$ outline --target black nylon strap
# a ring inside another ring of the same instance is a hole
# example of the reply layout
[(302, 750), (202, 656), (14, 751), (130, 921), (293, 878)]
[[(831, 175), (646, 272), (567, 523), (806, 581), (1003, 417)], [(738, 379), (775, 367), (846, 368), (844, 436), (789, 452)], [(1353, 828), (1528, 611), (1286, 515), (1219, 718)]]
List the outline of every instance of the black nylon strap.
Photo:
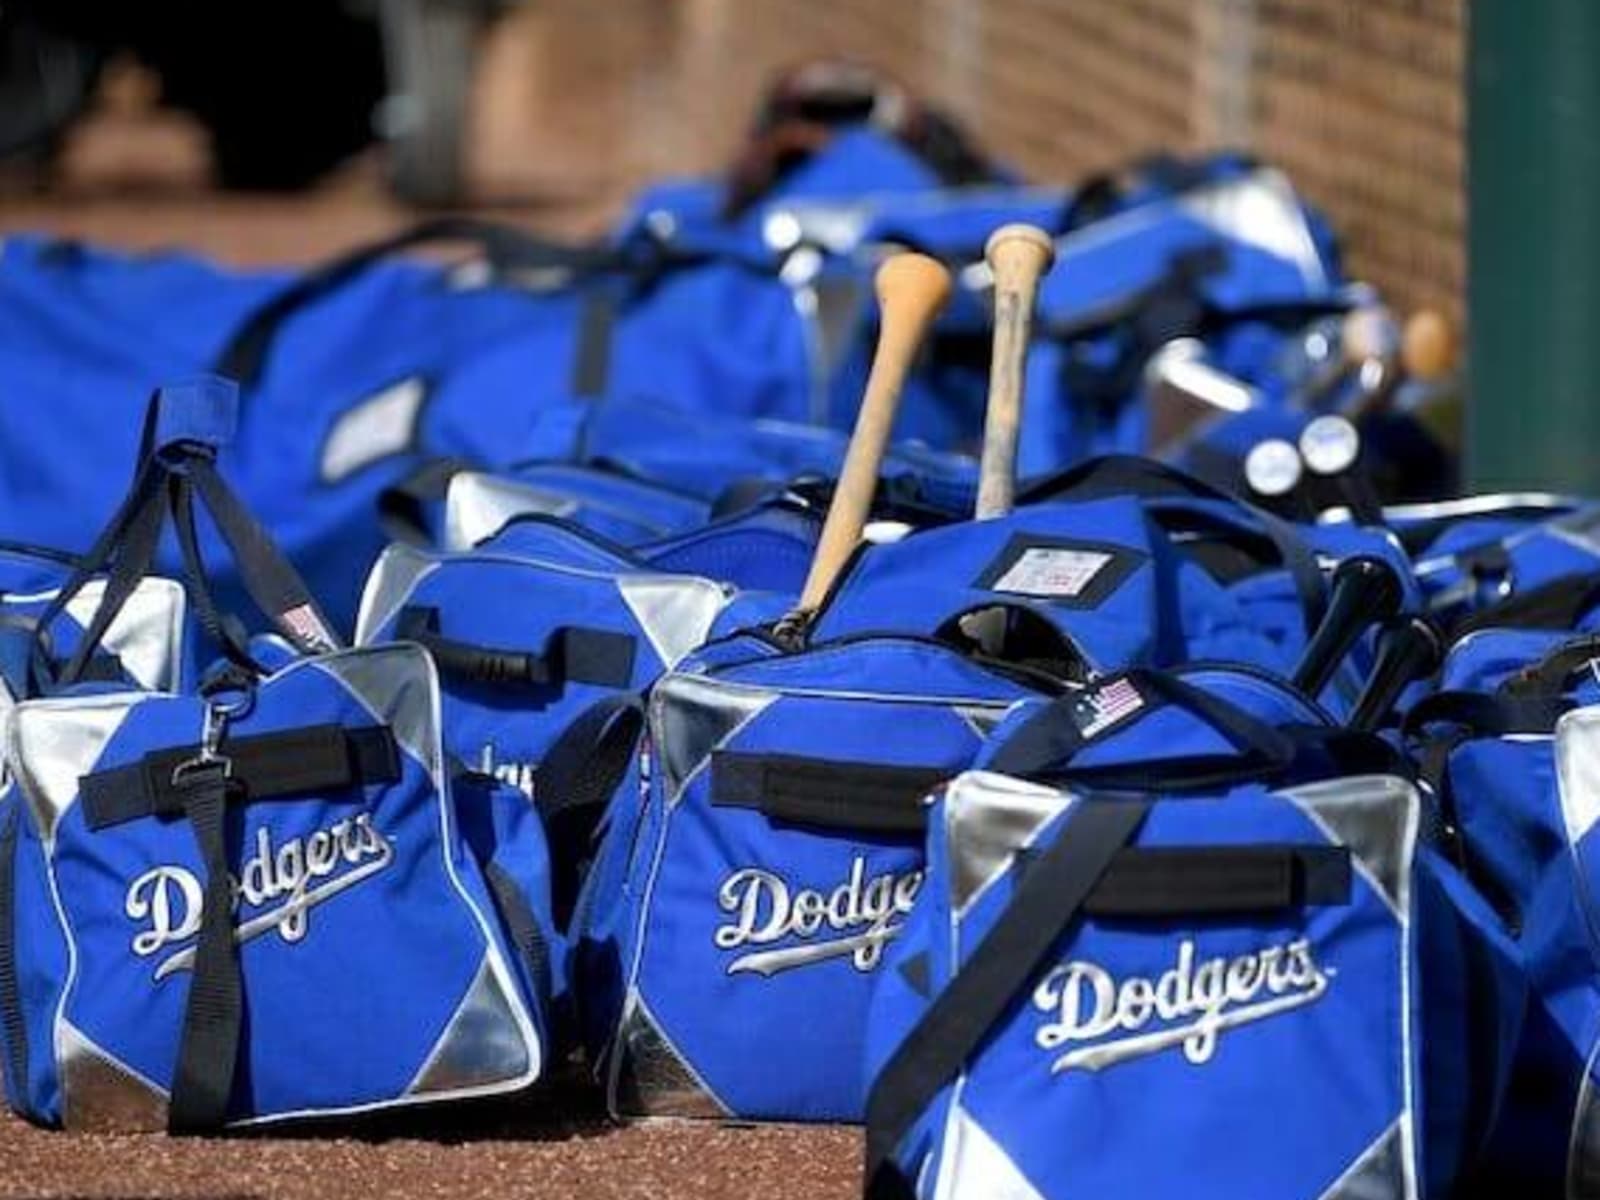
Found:
[(14, 803), (6, 809), (4, 822), (0, 826), (0, 1033), (3, 1037), (7, 1071), (15, 1097), (19, 1103), (28, 1085), (28, 1051), (16, 961), (16, 900), (15, 863), (17, 851), (19, 815), (18, 806)]
[(625, 688), (631, 684), (638, 643), (633, 636), (609, 630), (567, 625), (552, 630), (543, 652), (484, 646), (439, 635), (438, 609), (409, 607), (401, 610), (395, 628), (396, 638), (417, 642), (429, 652), (444, 675), (481, 684), (505, 686), (538, 686), (583, 683), (602, 687)]
[(870, 832), (918, 834), (927, 826), (923, 798), (951, 774), (947, 768), (918, 766), (897, 766), (786, 755), (714, 750), (711, 759), (712, 805), (753, 809), (776, 820), (837, 829)]
[(1502, 688), (1507, 695), (1519, 697), (1559, 695), (1567, 691), (1574, 676), (1583, 671), (1595, 671), (1600, 679), (1600, 635), (1584, 635), (1561, 645), (1541, 659), (1505, 681)]
[(229, 548), (249, 596), (291, 644), (306, 653), (315, 654), (338, 648), (339, 640), (299, 574), (265, 530), (219, 475), (211, 458), (201, 457), (189, 464), (188, 473)]
[(168, 1112), (168, 1129), (173, 1134), (200, 1134), (214, 1131), (224, 1126), (236, 1071), (243, 1014), (242, 986), (234, 928), (233, 893), (226, 848), (225, 819), (229, 780), (220, 762), (201, 765), (181, 775), (185, 810), (196, 837), (206, 874), (202, 914)]
[(1591, 572), (1562, 576), (1537, 587), (1519, 592), (1507, 600), (1476, 613), (1458, 625), (1453, 632), (1456, 639), (1481, 629), (1500, 628), (1544, 629), (1564, 632), (1572, 630), (1585, 615), (1600, 605), (1600, 575)]
[(874, 1200), (910, 1195), (910, 1189), (891, 1159), (903, 1137), (932, 1098), (953, 1079), (1060, 937), (1077, 920), (1086, 901), (1119, 851), (1131, 840), (1151, 807), (1147, 800), (1084, 799), (1051, 845), (1039, 855), (1032, 870), (1017, 886), (1007, 910), (890, 1059), (872, 1087), (867, 1104), (866, 1194)]
[(1423, 698), (1408, 712), (1403, 723), (1403, 731), (1407, 737), (1415, 737), (1431, 725), (1442, 724), (1470, 731), (1472, 736), (1497, 737), (1515, 734), (1550, 734), (1561, 716), (1575, 705), (1561, 696), (1521, 696), (1460, 691), (1445, 691)]
[(574, 909), (586, 866), (593, 852), (593, 839), (605, 810), (632, 762), (645, 722), (643, 702), (636, 694), (624, 693), (602, 699), (586, 709), (546, 751), (535, 773), (535, 801), (550, 843), (552, 870), (552, 905), (557, 927), (564, 929)]
[(604, 395), (609, 382), (612, 333), (618, 314), (618, 300), (606, 287), (596, 286), (587, 290), (582, 298), (574, 352), (571, 386), (574, 397), (593, 400)]
[(484, 862), (482, 869), (493, 900), (518, 952), (522, 957), (533, 981), (539, 1008), (548, 1009), (553, 989), (551, 959), (548, 944), (526, 899), (510, 875), (495, 862)]
[[(329, 724), (224, 741), (220, 751), (232, 762), (232, 780), (244, 788), (252, 801), (398, 781), (401, 774), (400, 752), (391, 729), (385, 726), (351, 729)], [(87, 827), (95, 831), (152, 815), (177, 815), (184, 811), (191, 789), (174, 779), (180, 765), (198, 758), (201, 746), (188, 745), (146, 754), (139, 762), (91, 774), (80, 779), (80, 797)]]

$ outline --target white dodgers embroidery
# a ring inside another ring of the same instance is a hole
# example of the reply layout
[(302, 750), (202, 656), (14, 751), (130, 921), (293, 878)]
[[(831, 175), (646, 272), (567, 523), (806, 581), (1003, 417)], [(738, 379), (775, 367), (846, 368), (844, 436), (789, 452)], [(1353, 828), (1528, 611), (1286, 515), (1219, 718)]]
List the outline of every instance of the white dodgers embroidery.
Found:
[[(381, 871), (394, 859), (393, 847), (365, 813), (300, 838), (291, 839), (276, 848), (266, 827), (256, 830), (256, 853), (245, 863), (238, 879), (233, 880), (234, 909), (271, 907), (237, 924), (235, 938), (240, 945), (274, 929), (288, 943), (300, 942), (307, 933), (310, 910)], [(142, 874), (130, 883), (124, 904), (127, 918), (145, 927), (132, 938), (132, 952), (141, 957), (152, 957), (166, 948), (194, 939), (200, 931), (204, 891), (202, 880), (186, 868), (162, 864)], [(195, 949), (192, 945), (176, 951), (158, 963), (153, 976), (158, 981), (175, 972), (192, 968)]]
[[(1221, 1033), (1311, 1004), (1325, 993), (1336, 971), (1318, 966), (1308, 939), (1300, 939), (1230, 959), (1217, 956), (1197, 963), (1195, 943), (1186, 939), (1180, 944), (1177, 963), (1155, 979), (1132, 975), (1120, 981), (1100, 965), (1078, 960), (1055, 967), (1034, 991), (1033, 1005), (1055, 1017), (1035, 1032), (1035, 1043), (1046, 1051), (1068, 1048), (1053, 1061), (1052, 1073), (1079, 1069), (1093, 1071), (1179, 1046), (1188, 1062), (1199, 1066), (1213, 1059)], [(1163, 1027), (1144, 1032), (1158, 1021)]]
[(1075, 598), (1082, 594), (1114, 557), (1109, 553), (1076, 549), (1044, 547), (1031, 547), (1022, 553), (1017, 559), (991, 586), (993, 591), (1034, 596)]
[[(886, 873), (867, 878), (864, 858), (856, 856), (846, 881), (829, 891), (793, 887), (778, 874), (759, 868), (740, 869), (728, 877), (718, 891), (719, 908), (733, 917), (714, 931), (716, 947), (729, 951), (747, 947), (775, 947), (753, 950), (737, 957), (727, 966), (727, 974), (753, 972), (767, 977), (789, 969), (847, 956), (857, 971), (871, 972), (881, 960), (884, 945), (901, 931), (900, 918), (911, 910), (923, 878), (922, 872)], [(798, 944), (776, 947), (787, 940)]]

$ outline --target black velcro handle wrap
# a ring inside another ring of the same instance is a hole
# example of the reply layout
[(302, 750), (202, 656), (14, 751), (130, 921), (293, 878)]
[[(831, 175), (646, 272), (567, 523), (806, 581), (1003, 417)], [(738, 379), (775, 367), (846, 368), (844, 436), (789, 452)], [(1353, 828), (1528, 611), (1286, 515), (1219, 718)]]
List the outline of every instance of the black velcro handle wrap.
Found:
[(1190, 918), (1276, 912), (1308, 906), (1335, 906), (1349, 903), (1352, 881), (1350, 852), (1346, 846), (1253, 845), (1247, 846), (1169, 847), (1126, 848), (1116, 856), (1083, 906), (1086, 915), (1109, 918)]
[(918, 834), (926, 827), (925, 796), (952, 774), (946, 767), (898, 766), (777, 754), (761, 754), (714, 750), (711, 761), (712, 805), (753, 809), (779, 821), (855, 831)]
[(17, 929), (16, 924), (15, 864), (18, 840), (19, 808), (13, 803), (5, 811), (0, 827), (0, 1027), (7, 1072), (15, 1096), (22, 1097), (28, 1085), (28, 1052), (16, 962)]
[(601, 687), (626, 688), (631, 684), (637, 648), (636, 638), (626, 633), (580, 626), (562, 626), (551, 631), (544, 652), (485, 646), (441, 636), (437, 609), (409, 607), (401, 610), (395, 629), (396, 638), (415, 642), (428, 651), (442, 673), (448, 677), (493, 686), (538, 686), (583, 683)]
[[(248, 801), (341, 790), (397, 781), (401, 774), (400, 752), (392, 731), (386, 725), (350, 730), (335, 723), (224, 741), (218, 752), (231, 763), (230, 780), (241, 787)], [(192, 745), (151, 752), (135, 763), (87, 775), (80, 780), (80, 794), (87, 827), (98, 830), (152, 815), (182, 815), (191, 790), (178, 780), (180, 766), (197, 760), (202, 748)]]
[(872, 1087), (867, 1104), (866, 1193), (875, 1200), (912, 1194), (893, 1161), (893, 1154), (926, 1105), (953, 1079), (1064, 933), (1073, 925), (1110, 865), (1137, 832), (1152, 804), (1144, 799), (1092, 798), (1082, 799), (1052, 843), (1040, 853), (1031, 871), (1019, 881), (1007, 910), (888, 1061)]

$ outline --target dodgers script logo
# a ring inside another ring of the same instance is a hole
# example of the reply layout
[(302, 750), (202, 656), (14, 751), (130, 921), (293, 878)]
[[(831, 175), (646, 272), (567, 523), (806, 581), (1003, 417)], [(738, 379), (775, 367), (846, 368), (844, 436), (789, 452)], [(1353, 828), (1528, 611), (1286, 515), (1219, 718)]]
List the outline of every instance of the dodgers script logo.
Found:
[[(267, 909), (237, 924), (235, 938), (240, 945), (274, 929), (288, 943), (297, 943), (306, 936), (310, 910), (383, 870), (395, 857), (392, 846), (365, 813), (274, 848), (268, 829), (257, 830), (256, 851), (233, 882), (234, 908)], [(146, 958), (199, 935), (204, 891), (200, 878), (181, 866), (163, 865), (146, 872), (130, 883), (124, 913), (133, 921), (146, 926), (132, 940), (133, 953)], [(155, 980), (192, 967), (195, 949), (192, 945), (176, 951), (156, 964)]]
[(885, 873), (867, 878), (865, 859), (855, 856), (847, 880), (830, 891), (795, 888), (777, 874), (757, 867), (738, 870), (723, 883), (718, 894), (719, 908), (733, 917), (715, 930), (714, 938), (717, 948), (730, 951), (748, 947), (775, 947), (770, 949), (754, 949), (735, 958), (727, 967), (727, 974), (753, 972), (768, 977), (789, 969), (847, 956), (857, 971), (871, 972), (881, 960), (884, 945), (901, 931), (900, 918), (911, 910), (923, 878), (923, 872)]
[[(1308, 1006), (1323, 996), (1336, 972), (1317, 965), (1309, 939), (1300, 939), (1231, 959), (1218, 957), (1196, 962), (1195, 943), (1186, 939), (1180, 945), (1177, 963), (1154, 980), (1134, 975), (1120, 981), (1098, 964), (1078, 960), (1054, 968), (1034, 991), (1033, 1005), (1056, 1018), (1038, 1029), (1034, 1040), (1044, 1050), (1067, 1048), (1052, 1064), (1052, 1073), (1078, 1069), (1094, 1071), (1178, 1046), (1189, 1063), (1201, 1066), (1213, 1058), (1222, 1032)], [(1162, 1027), (1144, 1032), (1159, 1021)]]

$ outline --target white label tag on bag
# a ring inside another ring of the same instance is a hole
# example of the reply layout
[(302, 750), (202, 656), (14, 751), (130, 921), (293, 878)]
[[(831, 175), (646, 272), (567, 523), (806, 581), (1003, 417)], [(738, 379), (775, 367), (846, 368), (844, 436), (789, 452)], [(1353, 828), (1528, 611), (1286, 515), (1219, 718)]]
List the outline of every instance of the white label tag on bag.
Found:
[(337, 419), (323, 445), (320, 474), (324, 483), (335, 483), (384, 458), (407, 451), (415, 444), (417, 421), (427, 394), (427, 387), (420, 377), (412, 376), (385, 388), (352, 407)]
[(1046, 547), (1034, 547), (1026, 550), (991, 585), (993, 591), (1059, 598), (1078, 598), (1113, 560), (1112, 554), (1096, 551)]

